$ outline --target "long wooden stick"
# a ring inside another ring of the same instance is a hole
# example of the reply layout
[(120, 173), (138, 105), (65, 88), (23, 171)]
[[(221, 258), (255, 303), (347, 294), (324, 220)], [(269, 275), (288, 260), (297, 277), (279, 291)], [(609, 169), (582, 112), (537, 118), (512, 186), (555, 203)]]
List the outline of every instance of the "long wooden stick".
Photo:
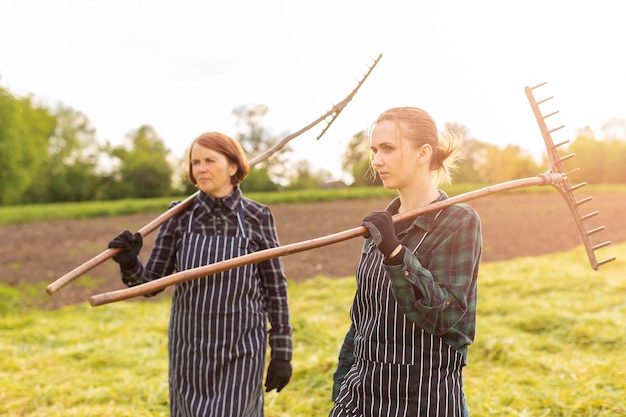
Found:
[[(587, 230), (584, 224), (586, 219), (596, 216), (597, 211), (583, 216), (579, 208), (581, 204), (591, 199), (591, 197), (578, 201), (574, 197), (573, 192), (586, 184), (582, 183), (572, 187), (569, 182), (562, 163), (574, 155), (560, 157), (556, 149), (564, 143), (555, 145), (550, 134), (559, 128), (549, 130), (544, 120), (555, 113), (543, 116), (538, 106), (548, 99), (537, 102), (531, 91), (546, 83), (530, 88), (526, 86), (525, 90), (540, 127), (547, 148), (549, 159), (549, 168), (547, 172), (534, 177), (514, 180), (479, 189), (397, 215), (393, 216), (394, 222), (416, 217), (420, 214), (441, 209), (457, 203), (469, 201), (503, 191), (539, 185), (550, 185), (557, 189), (564, 198), (572, 213), (584, 243), (591, 266), (595, 271), (600, 266), (615, 260), (614, 256), (601, 261), (596, 260), (595, 250), (610, 245), (609, 241), (593, 246), (589, 236), (604, 229), (604, 227)], [(361, 226), (346, 231), (310, 240), (282, 246), (261, 251), (209, 265), (179, 272), (163, 278), (133, 287), (92, 296), (89, 301), (93, 307), (138, 296), (149, 294), (175, 284), (210, 275), (245, 265), (328, 245), (364, 235), (368, 230)]]
[[(296, 132), (287, 136), (279, 142), (263, 153), (250, 160), (249, 165), (253, 166), (266, 159), (283, 148), (288, 142), (304, 133), (328, 118), (331, 117), (322, 133), (316, 138), (319, 139), (341, 112), (348, 104), (352, 99), (376, 66), (382, 57), (382, 54), (379, 54), (357, 85), (346, 97), (331, 109), (303, 128)], [(85, 273), (111, 258), (123, 249), (117, 248), (111, 248), (105, 250), (71, 271), (61, 277), (49, 285), (46, 289), (47, 293), (51, 295), (63, 287), (76, 279)], [(149, 223), (138, 230), (141, 235), (145, 236), (153, 231), (168, 220), (181, 212), (185, 209), (192, 203), (199, 192), (196, 192), (175, 206), (160, 215)]]
[[(267, 249), (204, 266), (181, 271), (165, 277), (136, 286), (95, 295), (90, 298), (91, 306), (98, 306), (152, 293), (176, 284), (236, 268), (242, 266), (325, 246), (348, 240), (365, 234), (367, 230), (363, 225), (348, 230), (317, 238)], [(424, 213), (441, 209), (457, 203), (469, 201), (504, 191), (525, 187), (550, 184), (561, 181), (562, 175), (542, 174), (535, 177), (514, 180), (486, 187), (455, 196), (448, 199), (392, 216), (395, 223)]]

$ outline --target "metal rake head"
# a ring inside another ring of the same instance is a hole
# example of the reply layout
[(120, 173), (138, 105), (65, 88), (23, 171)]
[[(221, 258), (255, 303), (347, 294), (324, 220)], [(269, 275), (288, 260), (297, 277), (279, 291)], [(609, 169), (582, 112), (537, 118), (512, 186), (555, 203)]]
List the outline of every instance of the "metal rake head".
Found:
[(575, 153), (559, 156), (558, 148), (569, 143), (569, 139), (555, 145), (551, 134), (563, 128), (562, 125), (549, 131), (545, 120), (559, 112), (556, 111), (543, 115), (539, 106), (553, 98), (551, 96), (537, 102), (533, 94), (534, 90), (546, 84), (545, 82), (533, 87), (526, 87), (525, 91), (542, 134), (547, 150), (549, 169), (545, 175), (551, 177), (550, 184), (556, 188), (564, 198), (574, 218), (592, 267), (595, 271), (601, 266), (616, 259), (614, 256), (597, 262), (595, 251), (612, 243), (608, 241), (594, 245), (591, 240), (591, 236), (605, 229), (605, 225), (588, 230), (584, 223), (589, 219), (598, 215), (598, 210), (584, 215), (580, 211), (582, 205), (592, 200), (592, 196), (577, 200), (573, 192), (588, 184), (583, 182), (571, 187), (567, 176), (580, 170), (579, 168), (566, 172), (562, 163), (575, 156)]

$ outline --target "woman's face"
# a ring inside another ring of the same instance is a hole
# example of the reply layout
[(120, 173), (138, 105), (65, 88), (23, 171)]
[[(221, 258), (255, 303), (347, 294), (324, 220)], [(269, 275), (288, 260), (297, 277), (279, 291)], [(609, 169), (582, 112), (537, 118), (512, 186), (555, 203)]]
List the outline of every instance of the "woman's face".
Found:
[(190, 161), (194, 178), (199, 189), (206, 194), (210, 195), (217, 198), (223, 197), (231, 193), (233, 189), (231, 178), (237, 171), (236, 165), (227, 159), (226, 156), (212, 149), (204, 147), (195, 143), (191, 150)]
[(378, 122), (372, 131), (370, 142), (370, 148), (373, 153), (372, 165), (376, 170), (382, 181), (385, 188), (390, 189), (403, 189), (413, 183), (417, 177), (419, 172), (418, 156), (419, 152), (396, 131), (396, 126), (394, 122), (390, 120)]

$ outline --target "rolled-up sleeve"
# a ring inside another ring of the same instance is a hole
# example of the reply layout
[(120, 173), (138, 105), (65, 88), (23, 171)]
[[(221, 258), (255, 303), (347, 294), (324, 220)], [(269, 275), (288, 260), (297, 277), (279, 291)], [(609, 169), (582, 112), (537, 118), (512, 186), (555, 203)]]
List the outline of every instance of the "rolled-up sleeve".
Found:
[(405, 250), (403, 263), (396, 265), (384, 265), (392, 283), (392, 290), (397, 303), (409, 320), (416, 323), (427, 332), (439, 336), (452, 332), (451, 343), (455, 348), (471, 343), (474, 336), (478, 266), (481, 258), (482, 242), (480, 220), (473, 210), (464, 210), (458, 209), (444, 219), (430, 234), (434, 237), (422, 262), (409, 250)]

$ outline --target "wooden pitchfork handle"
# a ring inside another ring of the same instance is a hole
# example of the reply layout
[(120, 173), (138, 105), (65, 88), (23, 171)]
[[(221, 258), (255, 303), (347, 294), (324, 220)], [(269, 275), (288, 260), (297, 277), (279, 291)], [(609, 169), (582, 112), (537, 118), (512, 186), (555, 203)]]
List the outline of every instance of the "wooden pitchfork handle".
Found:
[[(560, 158), (556, 149), (560, 145), (554, 146), (551, 136), (552, 131), (548, 130), (545, 124), (545, 118), (553, 114), (543, 117), (538, 107), (541, 102), (537, 103), (532, 95), (532, 90), (544, 84), (531, 88), (526, 87), (526, 92), (538, 122), (548, 150), (550, 166), (548, 172), (533, 177), (509, 181), (458, 195), (436, 203), (392, 216), (395, 223), (424, 213), (441, 209), (457, 203), (473, 200), (499, 192), (525, 187), (551, 185), (558, 189), (564, 197), (573, 214), (586, 247), (591, 266), (595, 271), (600, 266), (615, 259), (615, 257), (598, 262), (594, 253), (596, 249), (609, 245), (610, 241), (595, 246), (591, 244), (589, 236), (605, 228), (599, 228), (586, 232), (583, 221), (597, 214), (597, 212), (582, 216), (578, 207), (581, 203), (589, 200), (589, 198), (578, 202), (573, 198), (573, 191), (585, 184), (570, 188), (561, 162), (571, 156)], [(183, 271), (149, 282), (136, 286), (91, 296), (90, 301), (92, 307), (149, 294), (176, 284), (221, 272), (242, 266), (296, 253), (344, 241), (364, 234), (368, 231), (363, 225), (356, 228), (314, 239), (281, 246), (260, 251), (208, 265)]]
[[(331, 117), (323, 131), (318, 135), (317, 140), (321, 137), (336, 118), (352, 99), (376, 66), (382, 57), (381, 53), (370, 66), (357, 85), (344, 99), (334, 106), (328, 111), (305, 127), (294, 133), (287, 136), (270, 148), (250, 161), (249, 164), (251, 167), (266, 159), (283, 148), (288, 142), (312, 128), (329, 117)], [(122, 248), (109, 248), (94, 257), (61, 277), (49, 285), (46, 290), (48, 294), (52, 295), (60, 289), (80, 276), (121, 252)], [(163, 213), (149, 223), (138, 230), (141, 235), (145, 236), (153, 231), (168, 220), (181, 212), (191, 204), (199, 192), (199, 190), (175, 206)]]

